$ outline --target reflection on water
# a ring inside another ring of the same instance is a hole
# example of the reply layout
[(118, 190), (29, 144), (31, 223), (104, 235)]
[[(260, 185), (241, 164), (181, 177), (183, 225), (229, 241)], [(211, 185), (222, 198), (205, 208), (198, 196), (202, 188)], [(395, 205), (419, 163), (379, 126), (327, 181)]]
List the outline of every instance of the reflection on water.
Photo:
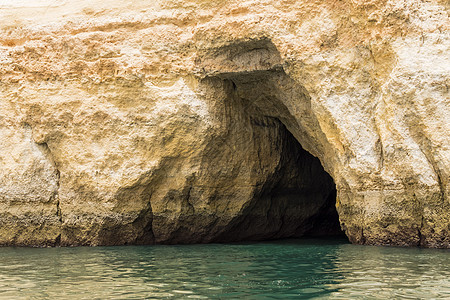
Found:
[(0, 248), (0, 299), (46, 299), (50, 298), (75, 299), (117, 299), (172, 298), (195, 299), (205, 298), (286, 299), (312, 298), (335, 299), (362, 298), (366, 299), (421, 298), (450, 298), (450, 250), (356, 246), (341, 241), (293, 240), (276, 242), (249, 244), (113, 247), (85, 248), (50, 248), (42, 249), (20, 248)]

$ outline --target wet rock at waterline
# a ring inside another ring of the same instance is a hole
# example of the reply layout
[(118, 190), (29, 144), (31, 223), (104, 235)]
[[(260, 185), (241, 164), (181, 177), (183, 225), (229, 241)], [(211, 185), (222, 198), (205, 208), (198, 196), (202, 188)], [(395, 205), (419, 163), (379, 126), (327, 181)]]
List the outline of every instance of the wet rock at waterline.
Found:
[(45, 6), (33, 0), (5, 4), (0, 13), (0, 243), (4, 245), (95, 245), (214, 242), (337, 234), (341, 226), (352, 243), (436, 247), (450, 247), (450, 209), (448, 181), (450, 134), (448, 84), (450, 75), (448, 6), (445, 1), (279, 1), (154, 1), (134, 1), (132, 5), (115, 0), (104, 1), (56, 2)]

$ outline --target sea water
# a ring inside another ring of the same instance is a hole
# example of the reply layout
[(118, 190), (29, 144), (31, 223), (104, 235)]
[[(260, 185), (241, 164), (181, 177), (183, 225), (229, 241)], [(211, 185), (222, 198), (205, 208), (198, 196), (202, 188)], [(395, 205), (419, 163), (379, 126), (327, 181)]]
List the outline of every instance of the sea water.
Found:
[(161, 246), (82, 247), (66, 248), (0, 248), (0, 299), (238, 299), (438, 299), (450, 299), (450, 250), (364, 246), (351, 245), (344, 240), (312, 240), (308, 239), (238, 244), (217, 244)]

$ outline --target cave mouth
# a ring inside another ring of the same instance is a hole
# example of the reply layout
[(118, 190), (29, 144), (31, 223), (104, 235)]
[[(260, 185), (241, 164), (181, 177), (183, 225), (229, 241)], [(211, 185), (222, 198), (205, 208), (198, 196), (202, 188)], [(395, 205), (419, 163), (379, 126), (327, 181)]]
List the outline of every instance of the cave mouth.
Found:
[[(279, 172), (283, 174), (275, 186), (268, 187), (267, 191), (263, 191), (263, 195), (267, 194), (273, 201), (278, 202), (282, 199), (285, 199), (286, 206), (284, 207), (287, 211), (292, 210), (296, 213), (288, 216), (285, 227), (291, 227), (287, 237), (321, 237), (346, 236), (341, 228), (338, 214), (336, 208), (336, 197), (337, 195), (336, 186), (333, 179), (324, 169), (319, 159), (315, 157), (305, 150), (297, 140), (285, 126), (281, 124), (280, 129), (283, 140), (284, 146), (282, 154), (282, 163), (280, 167)], [(292, 224), (289, 223), (289, 218), (293, 220)], [(298, 214), (304, 217), (299, 219)]]
[(336, 186), (331, 176), (326, 172), (318, 159), (302, 148), (299, 142), (283, 124), (280, 120), (270, 117), (260, 117), (252, 120), (252, 124), (257, 127), (267, 127), (269, 123), (278, 130), (280, 155), (277, 167), (267, 177), (266, 181), (254, 190), (254, 195), (252, 200), (239, 217), (234, 220), (229, 228), (214, 241), (216, 242), (255, 241), (294, 238), (345, 238), (345, 234), (341, 228), (336, 207)]
[[(231, 202), (245, 197), (245, 204), (237, 214), (232, 216), (210, 242), (222, 242), (312, 237), (344, 237), (336, 208), (336, 185), (333, 179), (324, 169), (318, 157), (324, 157), (325, 150), (322, 142), (321, 129), (316, 116), (312, 110), (311, 98), (306, 88), (285, 72), (285, 63), (275, 45), (267, 37), (259, 40), (230, 41), (229, 45), (221, 45), (216, 48), (206, 48), (200, 52), (197, 61), (199, 73), (204, 75), (205, 90), (213, 90), (212, 97), (215, 104), (224, 107), (218, 114), (218, 119), (223, 120), (226, 134), (217, 139), (226, 143), (219, 142), (213, 150), (222, 153), (227, 153), (223, 145), (231, 145), (241, 157), (237, 157), (230, 154), (221, 156), (213, 165), (220, 165), (226, 160), (225, 166), (238, 166), (233, 169), (246, 171), (237, 173), (239, 184), (244, 184), (252, 194), (228, 200)], [(232, 179), (235, 174), (231, 174), (226, 180)], [(218, 99), (215, 95), (221, 95)]]

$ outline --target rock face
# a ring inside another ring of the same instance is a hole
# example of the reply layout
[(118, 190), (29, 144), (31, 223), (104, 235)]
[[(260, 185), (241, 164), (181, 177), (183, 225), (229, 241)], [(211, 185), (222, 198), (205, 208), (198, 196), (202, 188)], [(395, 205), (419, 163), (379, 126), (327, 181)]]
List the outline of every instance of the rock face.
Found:
[(450, 133), (450, 45), (448, 1), (349, 1), (297, 1), (282, 0), (214, 1), (186, 0), (124, 2), (116, 0), (71, 2), (66, 1), (4, 1), (0, 13), (0, 245), (98, 245), (211, 242), (265, 239), (338, 233), (335, 206), (343, 229), (352, 243), (450, 248), (450, 200), (449, 195)]

